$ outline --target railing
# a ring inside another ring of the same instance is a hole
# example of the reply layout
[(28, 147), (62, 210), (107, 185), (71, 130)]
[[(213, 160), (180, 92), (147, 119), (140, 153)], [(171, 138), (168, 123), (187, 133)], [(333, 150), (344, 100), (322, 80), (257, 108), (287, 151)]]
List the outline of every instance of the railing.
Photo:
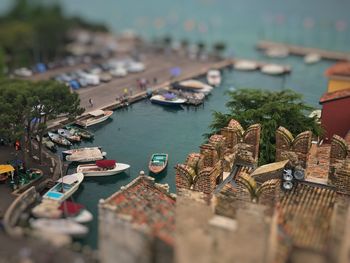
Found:
[(13, 203), (10, 206), (5, 213), (3, 223), (5, 231), (7, 234), (13, 237), (18, 237), (23, 235), (23, 229), (17, 226), (16, 225), (20, 216), (22, 212), (28, 208), (37, 198), (38, 197), (38, 193), (36, 192), (35, 187), (32, 186), (32, 187), (27, 190), (17, 197)]

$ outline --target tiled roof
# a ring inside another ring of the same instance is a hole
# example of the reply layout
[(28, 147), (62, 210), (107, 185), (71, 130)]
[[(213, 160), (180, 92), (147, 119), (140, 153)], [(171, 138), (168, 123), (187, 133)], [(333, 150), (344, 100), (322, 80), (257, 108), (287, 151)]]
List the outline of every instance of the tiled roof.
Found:
[(140, 176), (129, 184), (113, 195), (104, 202), (110, 206), (112, 206), (117, 214), (127, 215), (131, 217), (131, 222), (138, 225), (147, 225), (153, 231), (154, 235), (171, 245), (174, 243), (175, 219), (175, 198), (168, 193), (165, 189), (154, 183), (154, 178), (144, 176)]
[(350, 97), (350, 87), (347, 89), (341, 90), (333, 92), (329, 92), (322, 94), (324, 95), (320, 98), (320, 102), (322, 105), (322, 103), (330, 101), (344, 98), (349, 97)]
[(328, 177), (330, 162), (330, 153), (331, 145), (329, 144), (324, 144), (321, 146), (315, 145), (317, 144), (312, 144), (311, 148), (310, 149), (309, 154), (306, 171), (306, 177), (307, 179), (312, 178), (318, 178), (327, 179)]
[(327, 243), (330, 233), (329, 233), (332, 214), (333, 209), (336, 198), (336, 191), (330, 188), (324, 187), (318, 187), (317, 185), (302, 183), (297, 183), (291, 191), (286, 193), (283, 197), (280, 204), (280, 224), (288, 235), (292, 238), (293, 245), (299, 248), (310, 249), (315, 251), (322, 252), (327, 248)]
[(325, 73), (327, 77), (328, 76), (341, 76), (350, 77), (350, 63), (348, 62), (341, 62), (334, 65), (327, 69)]

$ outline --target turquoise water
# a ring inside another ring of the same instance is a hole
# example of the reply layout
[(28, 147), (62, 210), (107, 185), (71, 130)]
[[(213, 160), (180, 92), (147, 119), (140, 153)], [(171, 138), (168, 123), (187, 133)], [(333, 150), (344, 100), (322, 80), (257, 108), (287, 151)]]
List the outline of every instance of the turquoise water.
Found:
[[(169, 165), (166, 173), (156, 177), (158, 182), (170, 184), (170, 191), (175, 191), (175, 173), (173, 167), (178, 163), (183, 162), (189, 152), (198, 151), (203, 139), (202, 134), (208, 131), (212, 110), (225, 111), (226, 91), (233, 88), (247, 87), (275, 90), (290, 88), (303, 94), (306, 101), (318, 108), (318, 100), (326, 89), (327, 81), (323, 74), (324, 70), (332, 64), (328, 60), (314, 65), (305, 65), (301, 58), (293, 57), (277, 60), (269, 60), (254, 49), (256, 42), (263, 38), (290, 43), (336, 50), (350, 51), (350, 18), (348, 14), (350, 7), (350, 0), (293, 0), (289, 1), (271, 0), (152, 0), (145, 1), (135, 0), (122, 1), (108, 0), (101, 1), (91, 0), (61, 0), (67, 14), (79, 14), (93, 21), (104, 22), (115, 32), (120, 32), (127, 28), (133, 28), (146, 38), (150, 39), (168, 34), (179, 40), (186, 38), (195, 43), (199, 40), (209, 43), (224, 40), (228, 46), (227, 55), (273, 61), (292, 66), (292, 74), (284, 77), (273, 77), (264, 75), (258, 72), (252, 73), (225, 71), (223, 75), (223, 85), (215, 90), (202, 107), (176, 110), (150, 104), (147, 100), (133, 105), (126, 110), (119, 110), (114, 113), (112, 121), (94, 127), (95, 139), (93, 143), (83, 143), (79, 146), (101, 145), (108, 154), (109, 158), (132, 165), (130, 173), (104, 178), (86, 178), (74, 197), (76, 201), (82, 203), (95, 214), (95, 219), (90, 225), (90, 233), (82, 242), (96, 248), (97, 232), (97, 206), (98, 200), (109, 196), (136, 177), (141, 169), (146, 171), (151, 154), (155, 152), (165, 152), (169, 154)], [(5, 10), (11, 0), (2, 0), (0, 4), (0, 12)], [(75, 170), (71, 167), (70, 172)], [(53, 2), (48, 0), (42, 2)]]

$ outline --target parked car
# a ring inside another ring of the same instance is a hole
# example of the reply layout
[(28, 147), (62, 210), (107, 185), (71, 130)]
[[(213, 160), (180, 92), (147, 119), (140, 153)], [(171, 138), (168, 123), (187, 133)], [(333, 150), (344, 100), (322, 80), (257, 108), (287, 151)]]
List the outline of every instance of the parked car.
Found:
[(127, 70), (123, 67), (115, 67), (117, 68), (113, 68), (108, 72), (114, 77), (125, 77), (127, 74)]
[(75, 90), (80, 88), (81, 87), (79, 82), (76, 80), (72, 80), (70, 81), (69, 82), (69, 86), (73, 89)]
[(28, 77), (32, 76), (33, 73), (32, 72), (30, 69), (23, 67), (22, 68), (16, 69), (14, 72), (15, 75), (22, 77)]
[(127, 65), (127, 71), (131, 73), (136, 73), (141, 72), (145, 70), (145, 67), (143, 63), (139, 62), (132, 62)]
[(103, 72), (102, 73), (97, 76), (99, 76), (101, 81), (104, 82), (108, 82), (112, 80), (112, 77), (109, 73)]

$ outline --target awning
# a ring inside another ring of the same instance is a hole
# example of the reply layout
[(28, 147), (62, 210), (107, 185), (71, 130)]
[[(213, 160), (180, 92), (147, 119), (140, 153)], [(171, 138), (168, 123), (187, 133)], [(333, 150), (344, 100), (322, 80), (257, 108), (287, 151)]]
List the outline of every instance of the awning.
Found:
[(11, 172), (13, 172), (15, 170), (12, 165), (0, 165), (0, 174)]

